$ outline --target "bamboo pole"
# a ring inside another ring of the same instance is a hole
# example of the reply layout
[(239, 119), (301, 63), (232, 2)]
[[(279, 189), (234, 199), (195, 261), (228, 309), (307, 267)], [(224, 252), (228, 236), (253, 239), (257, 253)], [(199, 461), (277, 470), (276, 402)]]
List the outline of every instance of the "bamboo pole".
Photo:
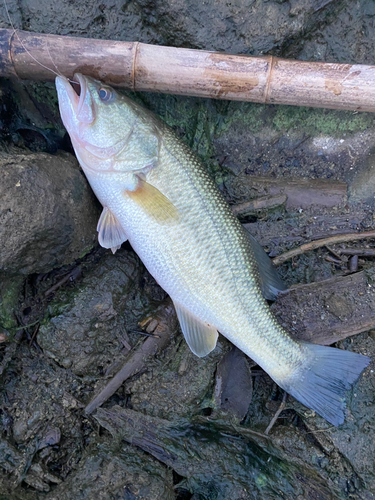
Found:
[(112, 41), (41, 34), (2, 29), (0, 33), (0, 76), (43, 81), (52, 80), (55, 76), (49, 68), (71, 78), (76, 71), (96, 78), (110, 85), (138, 91), (149, 91), (223, 99), (365, 111), (375, 111), (375, 66), (298, 61), (280, 59), (273, 56), (255, 57), (233, 55), (197, 50), (150, 45), (137, 42)]

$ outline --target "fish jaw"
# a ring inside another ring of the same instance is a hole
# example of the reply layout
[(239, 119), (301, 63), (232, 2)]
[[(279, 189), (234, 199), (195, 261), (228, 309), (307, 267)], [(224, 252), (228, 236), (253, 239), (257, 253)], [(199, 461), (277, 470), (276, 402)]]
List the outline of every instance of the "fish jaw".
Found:
[(95, 149), (91, 145), (82, 139), (84, 132), (84, 128), (93, 123), (95, 116), (93, 102), (84, 76), (75, 73), (74, 79), (80, 86), (81, 91), (79, 96), (72, 87), (68, 79), (63, 76), (57, 76), (55, 81), (58, 97), (60, 113), (63, 123), (69, 134), (77, 157), (82, 167), (86, 171), (90, 170), (93, 171), (98, 170), (100, 162), (100, 170), (110, 170), (112, 166), (112, 162), (109, 156), (105, 151), (96, 155), (92, 149)]
[(77, 116), (80, 98), (74, 90), (67, 78), (63, 76), (56, 76), (55, 82), (58, 98), (60, 114), (64, 125), (67, 130), (70, 134), (77, 130), (79, 123)]
[(68, 79), (63, 76), (57, 76), (55, 82), (58, 98), (60, 114), (64, 125), (70, 135), (75, 152), (80, 163), (84, 169), (95, 170), (99, 161), (102, 162), (101, 169), (108, 170), (111, 166), (110, 156), (104, 152), (100, 155), (95, 155), (94, 151), (90, 151), (95, 148), (82, 138), (86, 128), (95, 121), (95, 114), (94, 103), (88, 87), (86, 79), (83, 75), (75, 74), (74, 79), (80, 86), (80, 96), (76, 93)]

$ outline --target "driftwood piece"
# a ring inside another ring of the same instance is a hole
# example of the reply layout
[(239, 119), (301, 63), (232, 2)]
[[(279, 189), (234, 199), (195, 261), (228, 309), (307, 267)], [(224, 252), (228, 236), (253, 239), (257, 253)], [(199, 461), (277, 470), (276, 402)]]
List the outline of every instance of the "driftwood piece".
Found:
[[(305, 465), (302, 459), (298, 461), (282, 451), (266, 436), (231, 422), (229, 426), (205, 417), (196, 417), (187, 421), (173, 421), (167, 421), (114, 405), (111, 409), (99, 409), (94, 416), (98, 423), (112, 434), (116, 442), (123, 439), (150, 454), (183, 477), (182, 487), (196, 491), (213, 491), (217, 498), (256, 498), (260, 500), (280, 498), (280, 491), (294, 492), (297, 486), (302, 499), (333, 498), (331, 491), (326, 479), (318, 474), (310, 465)], [(280, 474), (280, 463), (284, 467)], [(246, 493), (251, 491), (251, 497)]]
[[(114, 406), (109, 409), (99, 408), (93, 416), (102, 427), (109, 431), (116, 440), (122, 439), (144, 450), (184, 477), (208, 478), (212, 480), (214, 476), (221, 477), (221, 484), (225, 483), (227, 475), (231, 481), (231, 475), (225, 474), (228, 469), (228, 461), (233, 452), (235, 456), (245, 456), (249, 451), (246, 445), (249, 439), (261, 460), (264, 460), (263, 448), (268, 440), (267, 436), (235, 424), (231, 421), (231, 431), (235, 433), (236, 438), (232, 439), (227, 427), (223, 428), (220, 423), (212, 422), (206, 418), (196, 418), (192, 421), (173, 421), (173, 414), (170, 420), (163, 419), (118, 406)], [(251, 460), (242, 473), (248, 478), (248, 482), (252, 480), (252, 471), (258, 464)], [(270, 467), (275, 465), (267, 455), (265, 459), (269, 458)], [(212, 435), (213, 439), (209, 439)]]
[(72, 79), (74, 72), (81, 72), (109, 84), (139, 91), (149, 91), (244, 101), (367, 111), (375, 111), (375, 66), (284, 60), (273, 56), (253, 57), (241, 55), (232, 55), (198, 50), (150, 45), (137, 42), (128, 42), (60, 36), (9, 30), (0, 30), (0, 76), (16, 76), (22, 79), (41, 80), (53, 80), (55, 70)]
[(293, 335), (298, 339), (324, 345), (328, 345), (356, 334), (375, 328), (375, 286), (369, 283), (364, 272), (360, 272), (344, 277), (335, 277), (325, 281), (302, 285), (298, 285), (280, 294), (277, 300), (271, 307), (279, 322)]
[(287, 200), (287, 196), (284, 194), (273, 196), (264, 196), (250, 201), (235, 205), (231, 207), (234, 214), (238, 216), (243, 216), (254, 215), (262, 211), (273, 210), (282, 208), (285, 204)]
[[(234, 179), (229, 186), (229, 191), (236, 193), (252, 193), (257, 199), (252, 202), (254, 204), (258, 203), (258, 197), (262, 201), (266, 196), (270, 197), (281, 204), (281, 197), (286, 196), (285, 205), (287, 209), (304, 209), (312, 206), (331, 208), (345, 205), (347, 202), (347, 184), (341, 181), (325, 179), (277, 179), (260, 176), (240, 175)], [(240, 214), (243, 203), (232, 208)]]

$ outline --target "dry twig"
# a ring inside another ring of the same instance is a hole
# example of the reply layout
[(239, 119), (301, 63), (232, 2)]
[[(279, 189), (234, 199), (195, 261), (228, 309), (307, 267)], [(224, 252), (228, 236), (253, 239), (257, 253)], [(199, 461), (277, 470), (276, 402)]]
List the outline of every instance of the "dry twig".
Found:
[(278, 265), (296, 256), (301, 255), (306, 252), (325, 246), (330, 245), (341, 243), (349, 241), (354, 241), (369, 238), (375, 238), (375, 231), (367, 231), (369, 232), (357, 233), (353, 233), (338, 235), (332, 237), (314, 241), (305, 244), (297, 248), (284, 253), (272, 259), (274, 265)]
[(357, 256), (366, 257), (371, 257), (375, 256), (375, 249), (370, 249), (364, 248), (366, 249), (359, 249), (349, 248), (347, 249), (340, 249), (340, 254), (345, 255)]
[(284, 393), (282, 401), (279, 407), (271, 421), (265, 431), (265, 435), (268, 435), (270, 431), (276, 422), (281, 412), (285, 409), (287, 397), (288, 396), (287, 392), (284, 391)]
[(134, 352), (121, 369), (99, 393), (91, 401), (85, 408), (86, 414), (91, 414), (99, 407), (110, 397), (112, 396), (125, 380), (134, 375), (143, 369), (149, 356), (153, 355), (158, 351), (163, 350), (169, 342), (172, 334), (177, 326), (177, 321), (174, 309), (170, 302), (167, 306), (163, 305), (158, 309), (159, 321), (154, 333), (157, 334), (147, 339), (136, 352)]

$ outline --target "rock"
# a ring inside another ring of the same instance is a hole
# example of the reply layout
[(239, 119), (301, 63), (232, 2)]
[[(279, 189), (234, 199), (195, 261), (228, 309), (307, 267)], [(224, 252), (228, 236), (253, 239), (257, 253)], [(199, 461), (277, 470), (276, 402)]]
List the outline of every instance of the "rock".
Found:
[[(137, 0), (133, 2), (110, 0), (104, 4), (87, 0), (82, 0), (78, 10), (72, 9), (69, 0), (65, 0), (52, 4), (47, 0), (41, 0), (36, 3), (32, 0), (25, 0), (21, 7), (15, 6), (8, 0), (13, 22), (17, 28), (23, 19), (29, 19), (33, 31), (48, 32), (64, 35), (84, 33), (86, 37), (109, 39), (120, 36), (129, 41), (134, 40), (162, 45), (180, 46), (238, 53), (258, 54), (273, 50), (280, 51), (284, 43), (308, 34), (317, 24), (321, 24), (330, 11), (330, 5), (312, 0), (285, 2), (276, 1), (258, 2), (254, 0), (225, 2), (212, 2), (208, 3), (181, 0), (163, 1)], [(9, 27), (5, 13), (0, 18), (0, 27)], [(0, 4), (0, 12), (5, 9)]]
[(48, 314), (53, 317), (49, 322), (41, 325), (38, 335), (38, 342), (45, 354), (56, 361), (65, 368), (70, 369), (77, 375), (102, 378), (114, 361), (121, 364), (129, 350), (125, 347), (121, 339), (129, 340), (124, 326), (126, 316), (127, 325), (147, 303), (147, 299), (143, 299), (141, 306), (133, 299), (138, 296), (134, 285), (141, 281), (143, 269), (138, 259), (132, 252), (124, 251), (118, 251), (115, 256), (109, 253), (99, 262), (94, 270), (86, 274), (77, 288), (73, 292), (61, 290), (56, 296), (55, 300), (49, 305)]
[(172, 500), (176, 498), (174, 492), (172, 471), (151, 456), (146, 454), (134, 447), (122, 444), (118, 446), (115, 455), (113, 449), (113, 444), (103, 443), (98, 436), (97, 441), (86, 450), (82, 459), (76, 467), (75, 471), (70, 474), (65, 482), (61, 484), (51, 493), (47, 496), (45, 500), (69, 500), (73, 498), (77, 500), (95, 499), (100, 500), (115, 499), (134, 500), (138, 499), (161, 500)]
[(164, 362), (158, 366), (154, 366), (142, 375), (126, 382), (126, 391), (131, 394), (131, 404), (133, 409), (148, 415), (173, 421), (191, 416), (200, 412), (210, 411), (211, 401), (207, 398), (212, 392), (212, 385), (217, 365), (222, 356), (230, 347), (228, 341), (221, 337), (215, 349), (207, 357), (199, 358), (193, 354), (183, 339), (176, 353), (172, 349), (164, 354)]
[(79, 168), (76, 159), (68, 153), (61, 152), (56, 155), (41, 153), (26, 154), (18, 150), (13, 154), (0, 153), (0, 169), (2, 173), (0, 189), (0, 274), (10, 275), (48, 272), (55, 267), (70, 263), (90, 250), (96, 241), (96, 226), (100, 213), (100, 207)]
[(350, 185), (349, 190), (350, 201), (356, 203), (366, 201), (374, 205), (375, 187), (375, 149), (372, 149), (368, 155), (364, 160), (362, 168), (359, 171), (354, 177)]

